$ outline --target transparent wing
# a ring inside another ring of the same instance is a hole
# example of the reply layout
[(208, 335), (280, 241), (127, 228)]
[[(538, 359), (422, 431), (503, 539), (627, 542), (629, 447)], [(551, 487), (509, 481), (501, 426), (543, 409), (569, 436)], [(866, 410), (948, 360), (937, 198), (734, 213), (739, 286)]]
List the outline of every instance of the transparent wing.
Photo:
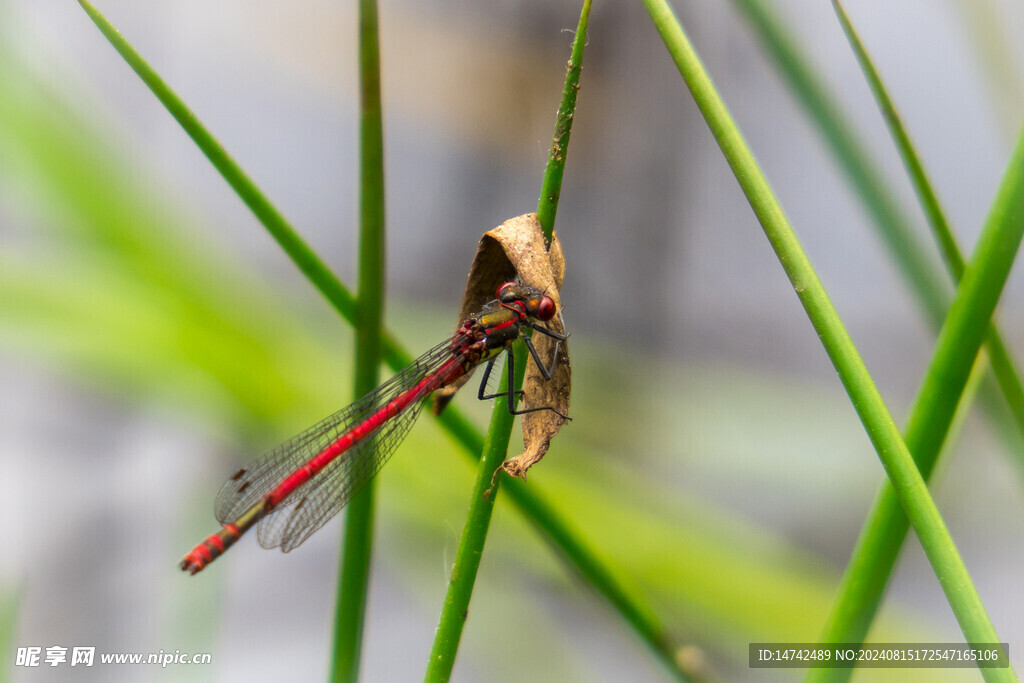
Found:
[[(420, 411), (423, 401), (430, 392), (424, 391), (422, 396), (414, 396), (403, 411), (384, 423), (364, 439), (337, 457), (313, 477), (295, 490), (259, 522), (258, 535), (261, 545), (267, 548), (281, 546), (284, 552), (296, 547), (342, 509), (354, 493), (373, 477), (407, 434)], [(249, 467), (239, 471), (224, 484), (215, 500), (215, 515), (222, 524), (231, 522), (258, 502), (286, 478), (345, 434), (389, 402), (411, 390), (428, 374), (437, 370), (452, 357), (451, 341), (447, 340), (430, 350), (379, 387), (348, 406), (271, 450)]]
[(386, 422), (367, 439), (354, 446), (348, 453), (334, 460), (312, 480), (296, 491), (288, 500), (290, 507), (283, 510), (279, 509), (261, 520), (257, 529), (260, 544), (266, 548), (280, 547), (285, 553), (299, 545), (340, 511), (357, 491), (376, 474), (405, 437), (418, 416), (424, 402), (425, 393), (399, 415)]

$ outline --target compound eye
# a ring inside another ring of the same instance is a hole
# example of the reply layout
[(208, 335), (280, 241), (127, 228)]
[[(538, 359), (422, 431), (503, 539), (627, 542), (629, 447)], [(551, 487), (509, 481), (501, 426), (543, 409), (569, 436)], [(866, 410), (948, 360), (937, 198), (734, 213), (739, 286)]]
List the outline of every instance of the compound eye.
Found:
[(504, 295), (512, 288), (516, 286), (516, 282), (506, 282), (499, 286), (496, 295), (496, 299), (502, 300)]
[(556, 312), (556, 306), (552, 298), (544, 294), (541, 298), (537, 308), (537, 318), (542, 321), (547, 321), (552, 319)]

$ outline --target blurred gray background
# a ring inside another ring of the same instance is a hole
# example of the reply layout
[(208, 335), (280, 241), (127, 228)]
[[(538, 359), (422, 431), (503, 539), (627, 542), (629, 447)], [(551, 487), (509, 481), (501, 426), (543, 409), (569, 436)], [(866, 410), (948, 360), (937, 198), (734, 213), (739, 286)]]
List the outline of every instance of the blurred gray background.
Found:
[[(575, 349), (578, 419), (558, 439), (595, 449), (609, 431), (618, 441), (594, 456), (640, 472), (633, 500), (643, 500), (645, 480), (655, 478), (681, 499), (708, 502), (756, 537), (764, 531), (800, 549), (827, 582), (839, 573), (883, 473), (811, 326), (640, 2), (595, 2), (557, 225), (568, 267), (563, 299)], [(214, 667), (162, 671), (111, 668), (76, 673), (75, 680), (322, 680), (327, 670), (336, 558), (337, 521), (286, 558), (247, 539), (217, 564), (228, 574), (191, 580), (172, 574), (195, 529), (215, 528), (208, 505), (233, 464), (289, 434), (247, 432), (183, 416), (163, 404), (116, 397), (28, 352), (0, 317), (0, 588), (19, 597), (14, 645), (95, 644), (113, 651), (174, 650), (181, 628), (213, 650)], [(478, 235), (508, 218), (535, 209), (578, 3), (502, 0), (482, 4), (447, 0), (381, 3), (387, 175), (389, 321), (436, 319), (429, 335), (407, 325), (403, 340), (414, 353), (429, 347), (452, 321)], [(357, 214), (357, 82), (353, 4), (104, 0), (96, 4), (183, 98), (346, 283), (354, 283)], [(733, 3), (675, 2), (675, 9), (762, 166), (898, 422), (902, 420), (924, 371), (935, 337), (868, 222), (865, 212)], [(966, 252), (974, 243), (1022, 120), (1024, 7), (1014, 1), (853, 2), (847, 8), (893, 95)], [(111, 154), (127, 161), (172, 206), (185, 206), (201, 223), (181, 226), (201, 250), (209, 243), (307, 318), (328, 343), (347, 355), (351, 337), (176, 124), (73, 2), (3, 3), (4, 39), (39, 80), (110, 131)], [(512, 594), (474, 597), (474, 615), (534, 626), (536, 614), (519, 615), (518, 591), (548, 596), (534, 662), (524, 668), (515, 633), (475, 636), (472, 617), (455, 675), (458, 680), (654, 680), (665, 674), (627, 630), (585, 589), (569, 593), (486, 557), (483, 574), (518, 587)], [(1019, 671), (1023, 660), (1013, 645), (1024, 637), (1021, 471), (974, 410), (943, 465), (936, 498)], [(462, 520), (458, 514), (442, 522), (450, 528), (444, 548), (420, 550), (390, 524), (387, 509), (377, 519), (380, 533), (365, 650), (364, 680), (408, 680), (420, 677)], [(772, 1), (883, 169), (934, 263), (939, 262), (886, 130), (828, 2)], [(962, 639), (918, 543), (910, 539), (888, 596), (900, 615), (951, 641)], [(63, 248), (39, 229), (61, 215), (0, 167), (0, 245), (11, 259)], [(1015, 271), (998, 313), (1017, 358), (1024, 352), (1023, 282)], [(190, 624), (176, 601), (209, 601), (219, 621)], [(607, 400), (626, 406), (611, 423), (587, 420), (586, 406)], [(711, 669), (727, 678), (768, 679), (716, 662)], [(17, 670), (19, 680), (49, 680), (47, 670)], [(429, 591), (408, 588), (410, 575), (430, 583)], [(337, 389), (337, 408), (349, 401), (349, 383)], [(681, 640), (702, 646), (699, 628)]]

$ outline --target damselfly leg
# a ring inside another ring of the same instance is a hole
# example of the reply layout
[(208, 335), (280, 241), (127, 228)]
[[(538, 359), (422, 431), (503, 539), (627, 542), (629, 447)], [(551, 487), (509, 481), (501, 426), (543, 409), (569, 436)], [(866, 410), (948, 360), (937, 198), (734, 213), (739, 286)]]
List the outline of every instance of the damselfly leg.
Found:
[[(524, 395), (524, 391), (513, 389), (515, 363), (513, 350), (510, 345), (506, 351), (508, 367), (508, 381), (505, 389), (493, 394), (487, 394), (487, 385), (495, 363), (500, 356), (496, 356), (489, 361), (485, 367), (478, 394), (479, 400), (487, 400), (507, 396), (508, 409), (511, 414), (518, 415), (546, 410), (550, 410), (560, 417), (568, 421), (572, 419), (550, 406), (544, 406), (526, 409), (515, 409), (515, 397)], [(526, 336), (521, 337), (528, 349), (541, 374), (546, 381), (551, 379), (558, 361), (558, 354), (561, 344), (568, 336), (554, 331), (537, 324), (533, 329), (555, 339), (556, 343), (553, 352), (550, 367), (545, 366), (530, 338)]]

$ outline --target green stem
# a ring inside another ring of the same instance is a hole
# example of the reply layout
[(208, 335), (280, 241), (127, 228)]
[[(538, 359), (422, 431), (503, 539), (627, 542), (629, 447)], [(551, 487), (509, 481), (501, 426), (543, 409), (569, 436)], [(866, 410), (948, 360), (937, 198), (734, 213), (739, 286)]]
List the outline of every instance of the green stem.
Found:
[(938, 328), (945, 317), (949, 298), (940, 273), (926, 256), (928, 251), (908, 228), (911, 223), (900, 209), (896, 196), (888, 190), (886, 182), (873, 168), (867, 153), (868, 146), (863, 144), (843, 118), (841, 111), (818, 80), (777, 17), (773, 16), (764, 0), (734, 0), (753, 27), (786, 78), (798, 101), (803, 103), (833, 150), (838, 161), (878, 228), (880, 236), (900, 268), (908, 287), (917, 295), (929, 320)]
[[(466, 523), (461, 536), (450, 580), (424, 677), (424, 681), (439, 682), (450, 680), (455, 661), (485, 543), (501, 478), (498, 471), (506, 455), (514, 421), (505, 401), (497, 400), (493, 405), (489, 431), (484, 443), (483, 452), (473, 489)], [(509, 377), (507, 364), (503, 372), (500, 386), (507, 386), (507, 382), (514, 381), (517, 388), (522, 386), (527, 360), (525, 345), (517, 344), (515, 348), (515, 378)]]
[[(445, 681), (451, 675), (487, 533), (497, 489), (485, 500), (483, 495), (505, 456), (512, 424), (508, 410), (499, 402), (493, 407), (491, 428), (478, 471), (471, 504), (427, 668), (426, 681)], [(548, 542), (573, 558), (577, 568), (617, 607), (672, 673), (683, 681), (688, 678), (679, 665), (659, 623), (636, 599), (630, 596), (596, 558), (576, 540), (574, 534), (555, 516), (554, 511), (518, 481), (509, 481), (509, 490), (516, 507), (529, 506), (533, 511), (531, 518)], [(573, 43), (551, 148), (538, 202), (538, 218), (549, 243), (552, 235), (577, 96), (591, 1), (585, 0)], [(516, 388), (521, 386), (527, 360), (524, 347), (516, 347)]]
[[(678, 21), (664, 0), (644, 0), (652, 19), (765, 232), (825, 348), (881, 460), (898, 498), (910, 520), (969, 643), (996, 643), (1000, 641), (926, 485), (898, 429), (845, 328), (767, 182)], [(1008, 206), (1001, 202), (997, 204), (1012, 209), (1006, 217), (1016, 220), (989, 222), (981, 239), (978, 263), (988, 262), (998, 270), (1008, 270), (1024, 227), (1015, 201)], [(981, 322), (978, 344), (993, 308), (965, 310), (964, 296), (958, 296), (949, 317), (968, 316)], [(984, 278), (986, 285), (994, 278), (970, 269), (960, 290), (962, 294)], [(988, 680), (1013, 680), (1012, 670), (983, 669)], [(1006, 183), (1000, 196), (1004, 199), (1015, 198), (1018, 183)], [(961, 344), (961, 352), (968, 351), (968, 370), (975, 353)], [(948, 322), (942, 333), (948, 337)]]
[[(891, 98), (879, 74), (841, 5), (837, 0), (833, 0), (833, 6), (880, 109), (906, 169), (953, 281), (959, 283), (963, 276), (966, 265), (960, 249), (932, 185)], [(990, 327), (986, 343), (994, 374), (1019, 431), (1024, 435), (1024, 385), (999, 331), (994, 323)]]
[[(879, 235), (934, 328), (938, 330), (944, 321), (949, 302), (945, 287), (925, 256), (926, 251), (909, 229), (911, 221), (899, 208), (899, 202), (880, 170), (871, 161), (866, 151), (869, 147), (858, 135), (822, 82), (814, 73), (809, 59), (801, 53), (796, 43), (764, 0), (733, 0), (744, 13), (797, 99), (804, 107), (867, 210)], [(983, 384), (980, 396), (987, 416), (1003, 439), (1008, 452), (1016, 456), (1018, 466), (1024, 468), (1024, 452), (1020, 448), (1020, 435), (1024, 435), (1024, 392), (1017, 372), (1001, 340), (995, 339), (988, 348), (996, 384), (989, 379)], [(1000, 404), (999, 389), (1003, 393), (1012, 413), (1013, 425), (1009, 424)], [(946, 261), (950, 264), (949, 244), (944, 236), (937, 235)]]
[(78, 1), (104, 35), (186, 132), (296, 265), (347, 321), (355, 322), (355, 298), (303, 240), (289, 223), (180, 98), (110, 23), (86, 0)]
[[(359, 295), (355, 324), (356, 338), (355, 396), (363, 396), (379, 384), (385, 275), (385, 215), (383, 137), (378, 16), (376, 0), (359, 0), (360, 137), (360, 206)], [(334, 653), (332, 663), (332, 681), (358, 681), (360, 657), (372, 553), (374, 506), (374, 484), (372, 480), (348, 503), (336, 602)]]
[(537, 217), (545, 236), (546, 242), (550, 245), (553, 234), (556, 215), (578, 93), (580, 88), (580, 77), (590, 9), (590, 0), (584, 0), (581, 16), (571, 50), (571, 54), (564, 83), (561, 101), (556, 117), (556, 124), (548, 160), (546, 166), (537, 208)]

